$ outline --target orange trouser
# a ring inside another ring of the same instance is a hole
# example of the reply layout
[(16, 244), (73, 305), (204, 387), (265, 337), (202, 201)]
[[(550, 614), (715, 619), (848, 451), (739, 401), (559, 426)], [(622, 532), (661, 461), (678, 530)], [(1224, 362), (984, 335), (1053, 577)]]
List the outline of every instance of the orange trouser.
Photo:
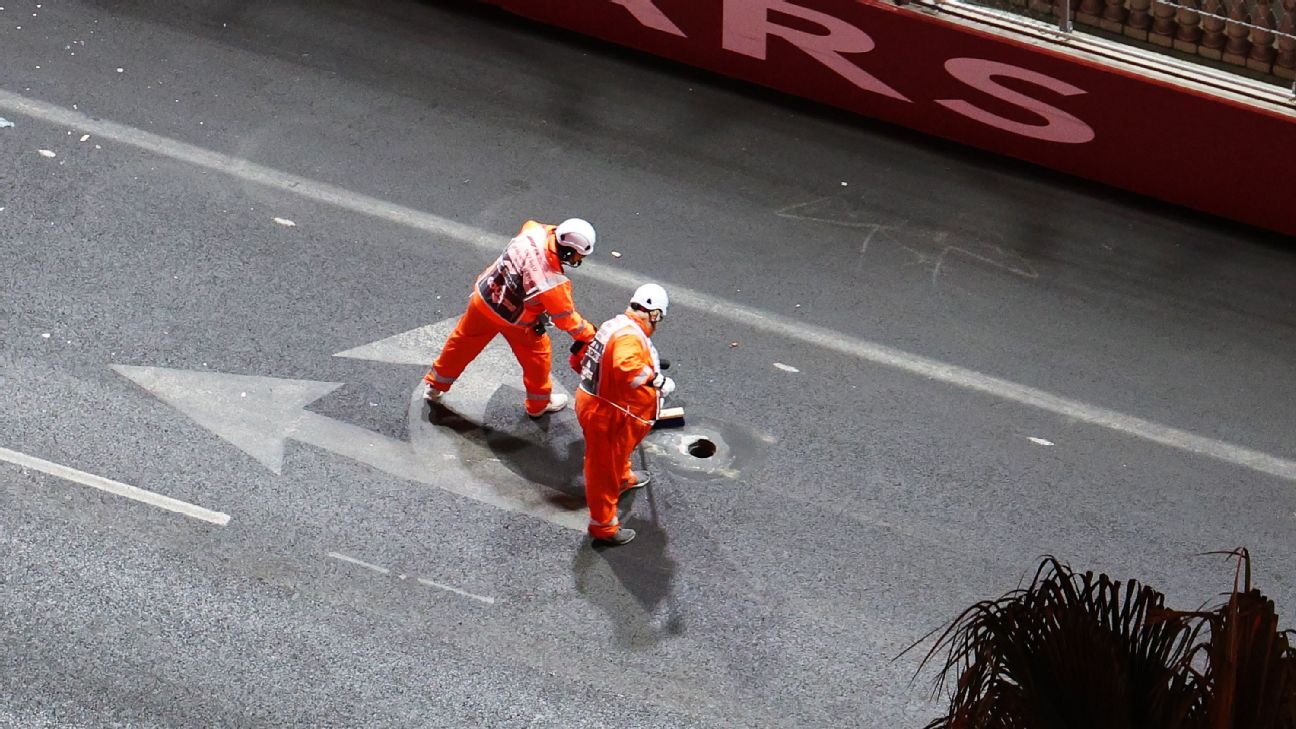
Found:
[(582, 390), (576, 392), (576, 411), (585, 439), (584, 469), (586, 498), (590, 514), (589, 533), (596, 538), (611, 537), (620, 528), (617, 516), (618, 501), (623, 488), (634, 480), (631, 471), (631, 456), (634, 450), (651, 429), (651, 425), (636, 419), (605, 401)]
[(449, 389), (466, 368), (495, 336), (502, 334), (522, 367), (527, 412), (534, 415), (542, 413), (549, 402), (552, 389), (550, 341), (548, 335), (537, 335), (531, 328), (507, 324), (494, 314), (480, 298), (472, 295), (466, 310), (424, 379), (435, 389), (444, 392)]

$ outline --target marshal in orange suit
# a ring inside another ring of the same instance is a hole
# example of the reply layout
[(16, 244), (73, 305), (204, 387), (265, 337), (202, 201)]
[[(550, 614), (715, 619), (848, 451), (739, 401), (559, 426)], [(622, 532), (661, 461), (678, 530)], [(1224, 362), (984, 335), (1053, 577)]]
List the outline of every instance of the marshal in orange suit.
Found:
[(532, 418), (561, 410), (569, 402), (566, 394), (552, 395), (550, 339), (545, 332), (544, 317), (581, 343), (591, 341), (597, 330), (578, 313), (573, 302), (571, 283), (563, 273), (563, 266), (577, 267), (593, 251), (596, 236), (593, 227), (583, 219), (571, 218), (555, 226), (528, 220), (499, 257), (477, 279), (465, 312), (424, 379), (424, 398), (431, 402), (440, 398), (493, 338), (502, 334), (522, 367), (526, 411)]
[(663, 375), (660, 359), (650, 338), (667, 312), (668, 298), (664, 288), (655, 284), (645, 284), (637, 289), (624, 313), (603, 323), (580, 359), (581, 384), (576, 396), (576, 413), (585, 438), (584, 468), (586, 497), (590, 515), (588, 530), (596, 544), (624, 545), (635, 537), (634, 530), (620, 526), (617, 511), (621, 492), (646, 485), (648, 473), (633, 471), (630, 455), (651, 429), (660, 411), (661, 399), (675, 391), (673, 379)]

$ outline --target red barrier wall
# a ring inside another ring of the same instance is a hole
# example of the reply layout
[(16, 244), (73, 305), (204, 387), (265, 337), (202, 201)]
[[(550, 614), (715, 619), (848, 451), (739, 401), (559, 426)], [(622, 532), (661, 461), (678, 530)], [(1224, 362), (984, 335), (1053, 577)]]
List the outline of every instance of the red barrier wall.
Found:
[(1154, 197), (1296, 236), (1296, 118), (1193, 92), (1145, 77), (1072, 58), (1049, 50), (973, 30), (907, 9), (865, 0), (485, 0), (520, 15), (953, 140)]

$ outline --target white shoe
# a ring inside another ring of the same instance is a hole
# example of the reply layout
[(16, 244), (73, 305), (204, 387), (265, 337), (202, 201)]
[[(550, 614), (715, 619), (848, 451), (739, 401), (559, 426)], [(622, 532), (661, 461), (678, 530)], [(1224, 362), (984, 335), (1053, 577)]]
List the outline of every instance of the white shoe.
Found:
[(621, 487), (622, 492), (628, 491), (644, 487), (650, 483), (652, 479), (651, 475), (647, 471), (635, 469), (632, 473), (635, 480), (630, 483), (623, 483)]
[(528, 413), (531, 418), (538, 418), (545, 414), (561, 411), (566, 407), (570, 399), (567, 395), (560, 393), (552, 393), (548, 404), (542, 412), (534, 414)]
[(430, 403), (438, 400), (443, 396), (443, 392), (432, 387), (430, 384), (424, 383), (423, 388), (422, 396), (425, 401)]

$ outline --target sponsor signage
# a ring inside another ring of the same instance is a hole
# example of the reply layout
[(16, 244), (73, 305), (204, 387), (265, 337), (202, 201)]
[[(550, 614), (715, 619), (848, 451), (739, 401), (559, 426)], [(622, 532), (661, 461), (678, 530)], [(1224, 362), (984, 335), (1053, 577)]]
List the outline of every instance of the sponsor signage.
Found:
[(858, 0), (486, 0), (516, 14), (1001, 154), (1295, 236), (1296, 216), (1291, 213), (1296, 192), (1296, 116), (1195, 92), (1142, 75), (1067, 56), (1057, 51), (992, 35), (905, 8)]

